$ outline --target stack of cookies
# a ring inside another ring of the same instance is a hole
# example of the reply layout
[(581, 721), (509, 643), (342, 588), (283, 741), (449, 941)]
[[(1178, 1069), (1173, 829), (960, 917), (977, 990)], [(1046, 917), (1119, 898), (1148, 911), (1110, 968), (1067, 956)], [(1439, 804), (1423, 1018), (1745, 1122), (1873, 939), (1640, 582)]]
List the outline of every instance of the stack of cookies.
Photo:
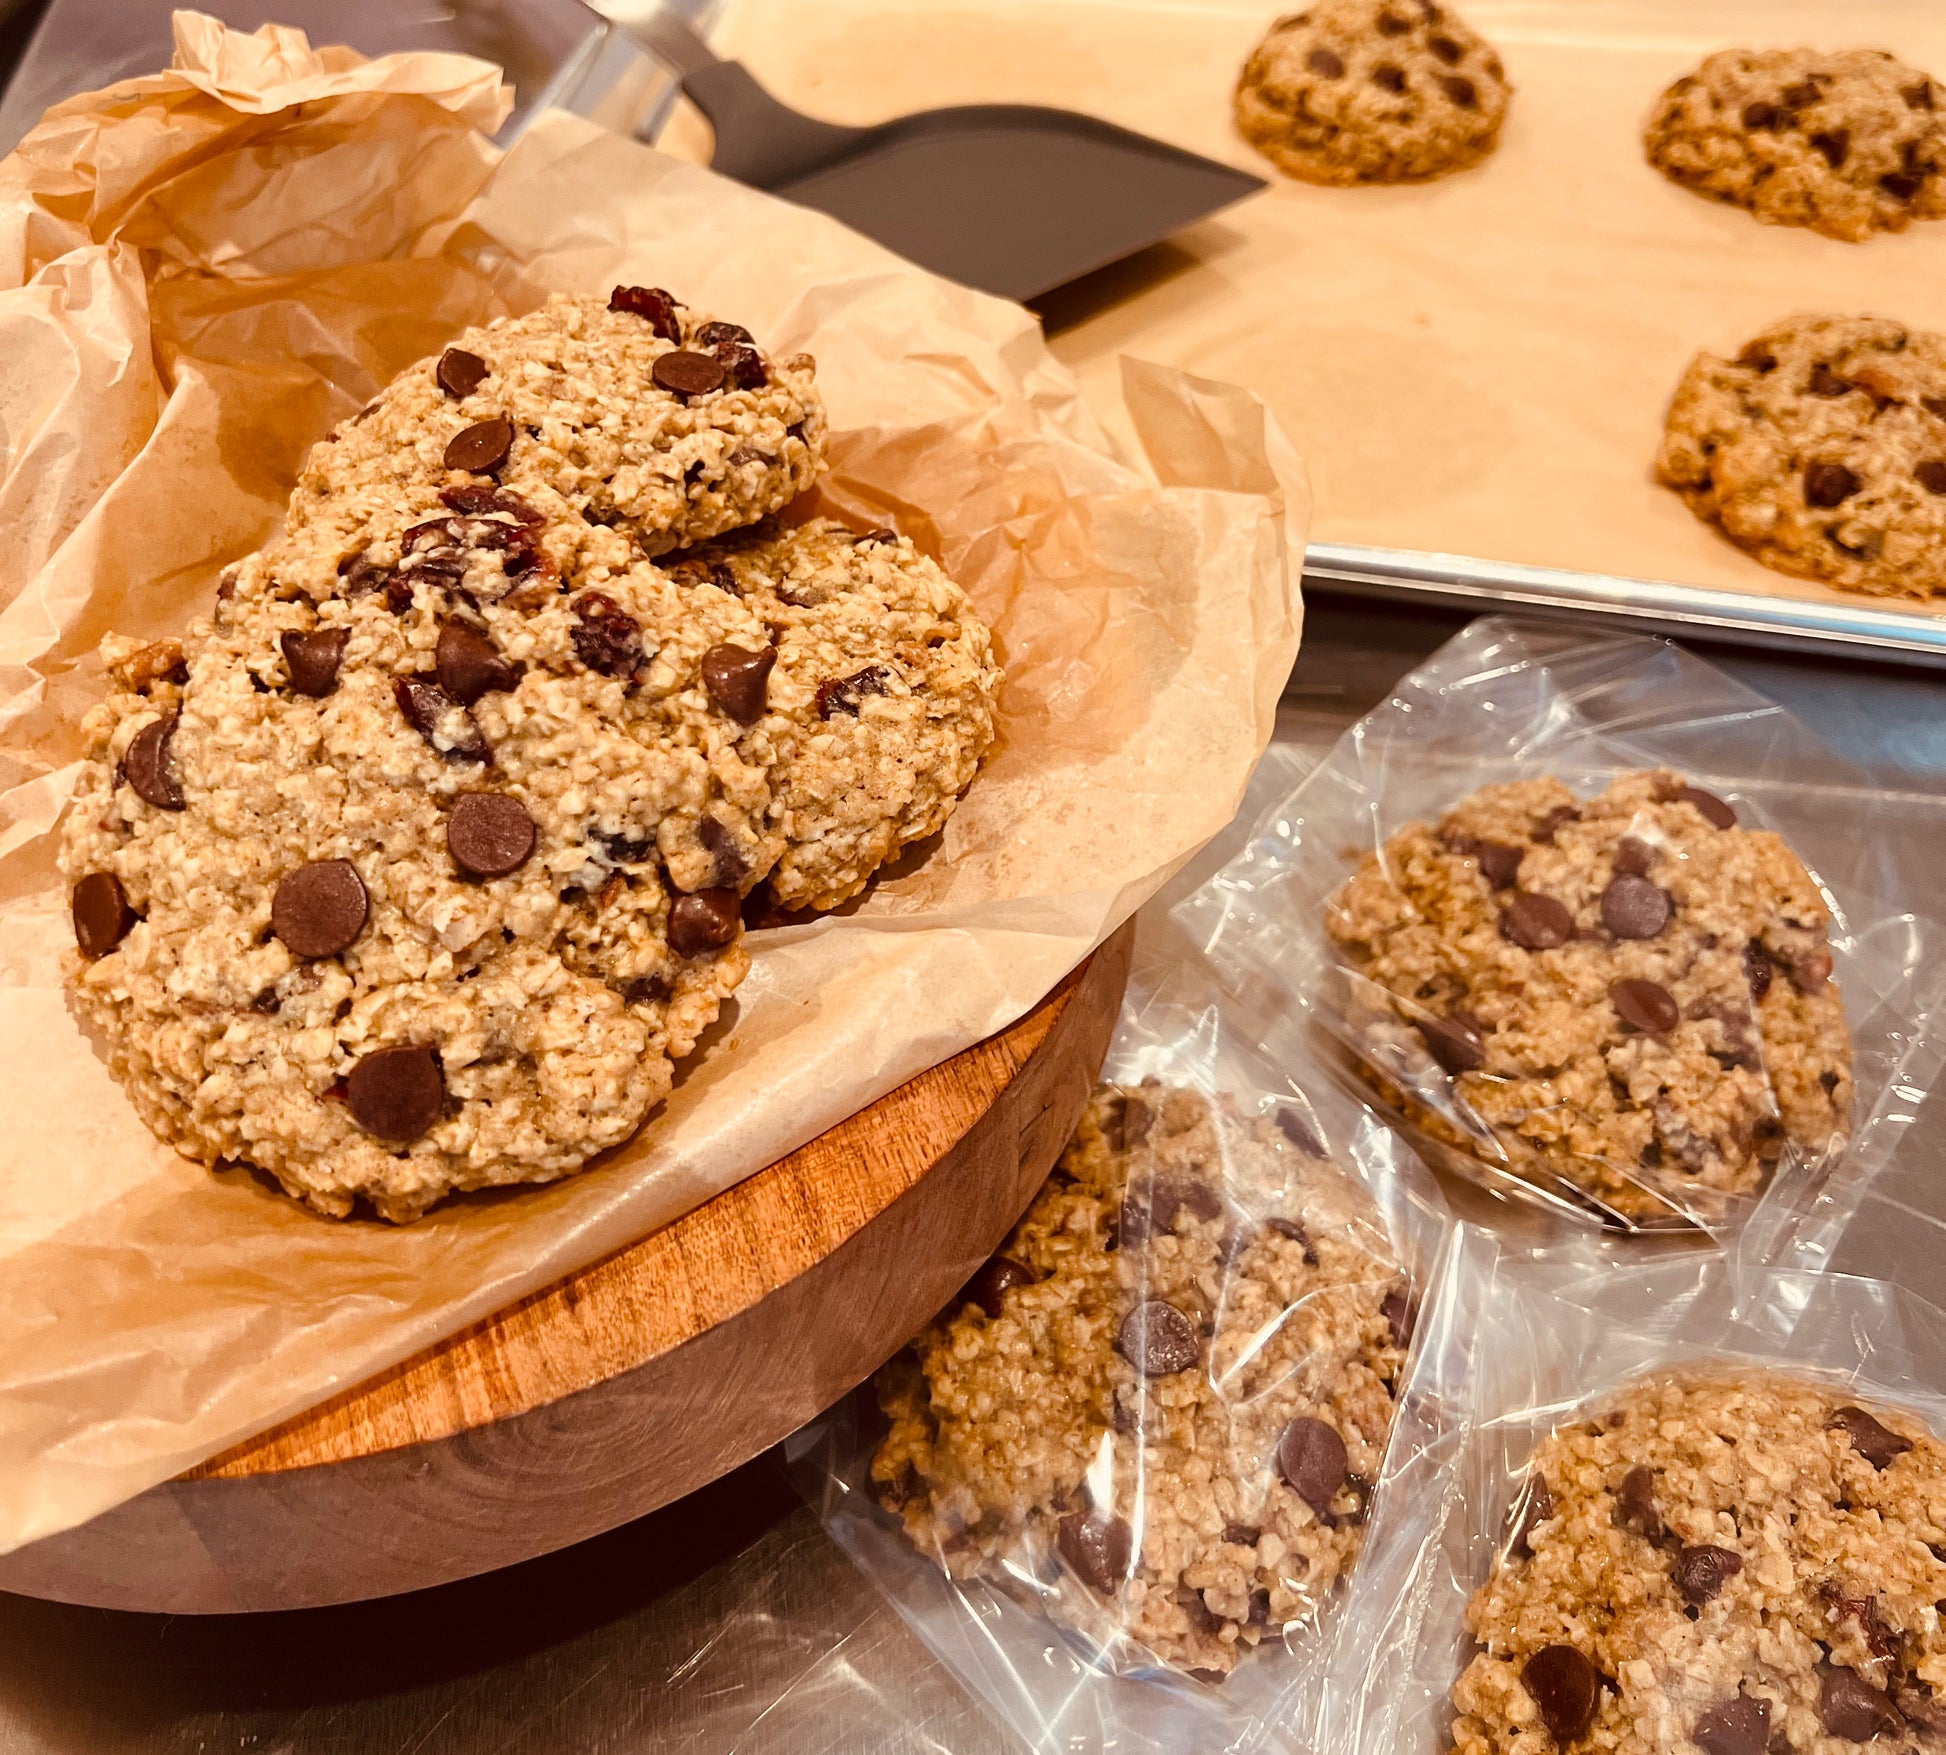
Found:
[(311, 452), (277, 541), (225, 571), (213, 615), (178, 642), (103, 642), (115, 693), (88, 718), (89, 751), (62, 850), (78, 943), (72, 979), (79, 1008), (147, 1124), (188, 1157), (253, 1164), (321, 1213), (409, 1220), (452, 1191), (555, 1179), (632, 1136), (749, 968), (741, 915), (755, 891), (782, 909), (826, 909), (853, 897), (898, 849), (940, 829), (992, 743), (999, 676), (988, 631), (941, 569), (895, 532), (772, 520), (818, 478), (827, 428), (809, 356), (774, 360), (741, 328), (688, 309), (659, 288), (625, 287), (477, 328), (411, 369)]

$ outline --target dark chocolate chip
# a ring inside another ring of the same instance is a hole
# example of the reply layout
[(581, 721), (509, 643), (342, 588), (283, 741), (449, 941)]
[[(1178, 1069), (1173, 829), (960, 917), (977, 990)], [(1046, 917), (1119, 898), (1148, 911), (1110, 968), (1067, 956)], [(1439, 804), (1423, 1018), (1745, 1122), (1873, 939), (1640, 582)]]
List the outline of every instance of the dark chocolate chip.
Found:
[(131, 929), (137, 918), (129, 904), (121, 882), (112, 873), (94, 872), (84, 876), (75, 884), (71, 893), (71, 917), (77, 945), (85, 958), (96, 959), (113, 950)]
[(1818, 102), (1822, 94), (1822, 81), (1815, 75), (1784, 89), (1780, 96), (1783, 104), (1790, 109), (1806, 108)]
[(722, 949), (735, 939), (740, 922), (740, 906), (737, 891), (726, 886), (700, 890), (676, 899), (669, 916), (668, 937), (671, 948), (679, 955), (687, 958)]
[(1769, 1741), (1770, 1702), (1765, 1698), (1739, 1695), (1700, 1714), (1690, 1735), (1705, 1755), (1765, 1755)]
[(1723, 799), (1703, 789), (1686, 785), (1675, 794), (1674, 802), (1686, 802), (1694, 808), (1715, 828), (1728, 829), (1736, 826), (1738, 819), (1735, 809)]
[(1178, 1218), (1185, 1212), (1198, 1219), (1212, 1221), (1222, 1216), (1224, 1209), (1222, 1197), (1212, 1185), (1198, 1178), (1163, 1176), (1154, 1178), (1148, 1189), (1148, 1203), (1153, 1226), (1157, 1231), (1174, 1232)]
[(1817, 1666), (1820, 1684), (1819, 1715), (1824, 1729), (1833, 1736), (1862, 1743), (1902, 1728), (1902, 1717), (1887, 1697), (1853, 1669), (1822, 1662)]
[(1902, 203), (1911, 203), (1925, 187), (1925, 179), (1921, 174), (1910, 172), (1896, 172), (1883, 175), (1878, 179), (1878, 187), (1893, 199)]
[(1584, 1735), (1593, 1724), (1600, 1697), (1600, 1678), (1591, 1661), (1573, 1647), (1565, 1644), (1546, 1645), (1527, 1659), (1521, 1670), (1521, 1682), (1534, 1701), (1545, 1726), (1558, 1744), (1569, 1744)]
[(1832, 399), (1846, 395), (1853, 387), (1847, 380), (1837, 374), (1822, 360), (1813, 366), (1806, 388), (1810, 395), (1826, 399)]
[(486, 361), (479, 356), (463, 349), (449, 347), (441, 355), (436, 370), (436, 379), (441, 389), (450, 397), (462, 399), (472, 394), (489, 375), (490, 369)]
[(466, 877), (483, 880), (501, 878), (519, 868), (531, 856), (537, 839), (533, 818), (517, 798), (499, 792), (470, 792), (457, 797), (447, 823), (447, 847), (455, 864)]
[(1644, 878), (1657, 860), (1657, 849), (1651, 844), (1634, 837), (1624, 837), (1618, 844), (1613, 857), (1613, 870), (1616, 874)]
[(1714, 1599), (1721, 1591), (1728, 1580), (1743, 1569), (1743, 1559), (1733, 1551), (1710, 1545), (1683, 1546), (1678, 1552), (1673, 1575), (1677, 1590), (1691, 1605), (1700, 1605)]
[(1847, 128), (1815, 132), (1809, 136), (1809, 144), (1824, 156), (1831, 168), (1838, 169), (1844, 164), (1849, 154), (1850, 142), (1850, 133)]
[(1381, 35), (1394, 37), (1406, 34), (1411, 28), (1410, 22), (1394, 13), (1388, 11), (1380, 14), (1377, 23)]
[(1454, 75), (1443, 75), (1439, 82), (1449, 101), (1459, 108), (1471, 110), (1477, 107), (1477, 91), (1473, 82), (1464, 76)]
[(1629, 978), (1610, 983), (1608, 997), (1622, 1021), (1637, 1030), (1654, 1036), (1665, 1036), (1680, 1022), (1680, 1008), (1672, 995), (1658, 983), (1641, 978)]
[(1345, 70), (1345, 65), (1341, 57), (1331, 49), (1321, 46), (1311, 49), (1306, 58), (1306, 65), (1309, 70), (1325, 78), (1334, 79), (1341, 78)]
[(1804, 473), (1804, 492), (1807, 505), (1817, 508), (1833, 508), (1860, 491), (1863, 484), (1859, 477), (1841, 463), (1817, 462), (1807, 466)]
[(1500, 915), (1500, 930), (1507, 939), (1529, 950), (1553, 949), (1565, 944), (1574, 934), (1574, 923), (1571, 913), (1559, 900), (1543, 894), (1522, 891), (1516, 894)]
[(1742, 118), (1745, 128), (1754, 131), (1763, 131), (1775, 128), (1783, 119), (1783, 112), (1775, 105), (1768, 102), (1758, 101), (1749, 104), (1745, 107)]
[(1003, 1255), (995, 1255), (982, 1265), (960, 1294), (960, 1302), (976, 1302), (989, 1318), (998, 1318), (1002, 1313), (1004, 1296), (1008, 1291), (1036, 1282), (1031, 1270), (1019, 1262)]
[(1449, 1017), (1411, 1020), (1434, 1060), (1447, 1073), (1455, 1076), (1478, 1068), (1485, 1060), (1485, 1048), (1479, 1031), (1471, 1019), (1459, 1013)]
[[(490, 761), (490, 752), (483, 734), (466, 709), (455, 702), (436, 681), (418, 676), (394, 678), (394, 698), (405, 720), (448, 761)], [(435, 739), (449, 713), (460, 716), (457, 725), (447, 726), (452, 739), (450, 747), (442, 748)]]
[(1231, 1522), (1224, 1527), (1221, 1539), (1227, 1544), (1255, 1547), (1261, 1538), (1261, 1527), (1241, 1523)]
[(707, 394), (722, 389), (727, 376), (724, 364), (712, 355), (680, 349), (656, 357), (651, 369), (652, 379), (658, 387), (685, 398)]
[(1762, 374), (1775, 370), (1778, 363), (1774, 354), (1762, 342), (1751, 342), (1744, 347), (1737, 357), (1739, 363)]
[(735, 644), (723, 643), (708, 648), (701, 661), (701, 675), (707, 693), (723, 711), (743, 725), (754, 724), (765, 712), (767, 684), (778, 654), (773, 646), (754, 652)]
[(363, 930), (369, 914), (368, 892), (351, 861), (335, 859), (309, 862), (284, 876), (274, 893), (271, 914), (272, 931), (293, 955), (306, 959), (334, 957), (351, 945)]
[(1617, 1493), (1614, 1517), (1618, 1527), (1630, 1530), (1657, 1544), (1664, 1540), (1665, 1530), (1656, 1500), (1654, 1471), (1647, 1466), (1637, 1465), (1628, 1470)]
[(1646, 878), (1624, 874), (1613, 878), (1603, 893), (1600, 910), (1603, 926), (1617, 939), (1643, 940), (1655, 938), (1667, 927), (1674, 911), (1673, 901), (1666, 892)]
[(447, 444), (443, 457), (444, 468), (477, 474), (492, 474), (506, 462), (514, 435), (512, 423), (504, 417), (495, 416), (462, 429)]
[(1201, 1352), (1195, 1328), (1184, 1313), (1165, 1300), (1151, 1299), (1139, 1305), (1127, 1315), (1120, 1329), (1116, 1345), (1122, 1356), (1146, 1378), (1175, 1375), (1196, 1366)]
[(1406, 76), (1402, 69), (1392, 64), (1383, 64), (1373, 70), (1371, 77), (1372, 83), (1384, 90), (1395, 94), (1402, 93), (1406, 86)]
[(1509, 1548), (1518, 1557), (1527, 1558), (1532, 1556), (1530, 1539), (1537, 1526), (1555, 1516), (1554, 1500), (1545, 1477), (1536, 1472), (1527, 1477), (1513, 1507)]
[(1914, 469), (1914, 477), (1927, 492), (1936, 496), (1946, 496), (1946, 461), (1928, 459), (1917, 464)]
[(327, 628), (308, 633), (289, 631), (281, 634), (279, 644), (286, 662), (291, 689), (304, 696), (318, 698), (328, 695), (334, 690), (349, 638), (349, 629)]
[(151, 722), (135, 735), (128, 746), (122, 764), (125, 777), (138, 796), (157, 809), (177, 811), (185, 808), (184, 797), (172, 757), (172, 742), (178, 723), (177, 716), (172, 714)]
[(1899, 1456), (1913, 1448), (1912, 1441), (1890, 1430), (1859, 1406), (1846, 1406), (1836, 1410), (1827, 1424), (1830, 1429), (1842, 1428), (1847, 1434), (1852, 1448), (1876, 1470), (1883, 1470)]
[(621, 990), (625, 1003), (632, 1005), (643, 1005), (665, 1001), (670, 997), (671, 988), (664, 978), (657, 976), (631, 978), (625, 982)]
[(435, 647), (435, 666), (439, 682), (451, 697), (469, 707), (488, 692), (514, 690), (521, 676), (517, 667), (503, 656), (486, 636), (458, 622), (447, 622), (442, 628)]
[(578, 620), (571, 637), (577, 656), (590, 670), (616, 677), (631, 677), (642, 659), (641, 625), (604, 592), (587, 592), (574, 605)]
[(261, 1015), (274, 1015), (280, 1010), (281, 1000), (274, 984), (261, 989), (251, 1000), (251, 1010)]
[(699, 816), (697, 827), (698, 839), (712, 857), (713, 887), (736, 887), (747, 874), (748, 866), (733, 831), (711, 814)]
[[(733, 390), (753, 391), (765, 387), (770, 379), (763, 357), (757, 348), (747, 340), (741, 341), (718, 342), (712, 348), (713, 357), (723, 366), (728, 387)], [(745, 447), (738, 447), (729, 460), (732, 465), (753, 460), (759, 455)]]
[(1434, 35), (1428, 41), (1427, 47), (1439, 59), (1449, 65), (1455, 65), (1464, 58), (1464, 50), (1461, 44), (1446, 35)]
[(634, 315), (648, 322), (653, 333), (660, 339), (676, 342), (681, 340), (676, 301), (668, 292), (659, 288), (628, 286), (617, 286), (612, 291), (608, 307), (610, 311)]
[(1277, 1468), (1284, 1481), (1323, 1519), (1329, 1516), (1330, 1502), (1343, 1485), (1348, 1471), (1348, 1453), (1342, 1436), (1325, 1421), (1301, 1415), (1291, 1421), (1280, 1438), (1276, 1453)]
[(1264, 1220), (1265, 1228), (1278, 1237), (1300, 1244), (1304, 1248), (1306, 1261), (1313, 1264), (1317, 1260), (1305, 1227), (1297, 1221), (1281, 1215), (1274, 1215)]
[(1519, 869), (1525, 854), (1525, 848), (1506, 843), (1482, 841), (1473, 850), (1478, 860), (1480, 871), (1494, 889), (1512, 888), (1517, 880)]
[(346, 1097), (352, 1118), (364, 1131), (390, 1143), (403, 1144), (416, 1139), (437, 1121), (443, 1108), (445, 1093), (443, 1075), (435, 1049), (428, 1046), (406, 1046), (377, 1050), (362, 1057), (348, 1075)]
[(827, 680), (819, 685), (816, 696), (817, 711), (821, 719), (828, 719), (839, 712), (857, 717), (861, 698), (866, 695), (884, 695), (891, 675), (883, 666), (873, 664), (845, 678)]
[(1405, 1286), (1395, 1286), (1387, 1291), (1381, 1301), (1380, 1312), (1387, 1323), (1393, 1344), (1401, 1350), (1410, 1346), (1419, 1309)]
[(1894, 1704), (1908, 1725), (1929, 1739), (1946, 1738), (1946, 1704), (1942, 1704), (1924, 1684), (1908, 1676), (1895, 1673), (1888, 1687)]
[(1328, 1156), (1325, 1145), (1308, 1117), (1294, 1105), (1284, 1104), (1275, 1111), (1273, 1119), (1278, 1129), (1294, 1147), (1308, 1156), (1321, 1159)]
[(1057, 1547), (1061, 1556), (1088, 1587), (1103, 1595), (1113, 1594), (1127, 1577), (1133, 1550), (1132, 1532), (1122, 1519), (1103, 1516), (1093, 1510), (1071, 1514), (1061, 1519), (1057, 1527)]
[(1580, 820), (1582, 814), (1578, 807), (1571, 805), (1562, 805), (1550, 809), (1533, 829), (1532, 840), (1544, 845), (1553, 845), (1558, 828), (1566, 824)]
[(1746, 945), (1743, 958), (1745, 976), (1754, 1001), (1761, 1001), (1769, 991), (1774, 974), (1774, 965), (1759, 941), (1753, 940)]

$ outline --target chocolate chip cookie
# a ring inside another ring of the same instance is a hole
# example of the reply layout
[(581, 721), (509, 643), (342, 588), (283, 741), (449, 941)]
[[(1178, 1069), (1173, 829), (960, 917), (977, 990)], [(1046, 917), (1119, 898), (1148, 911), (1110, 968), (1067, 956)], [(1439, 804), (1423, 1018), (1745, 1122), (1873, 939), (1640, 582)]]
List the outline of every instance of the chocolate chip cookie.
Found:
[(1243, 1117), (1199, 1094), (1150, 1084), (1098, 1090), (1055, 1173), (1018, 1226), (961, 1296), (879, 1380), (890, 1429), (872, 1461), (873, 1486), (916, 1544), (953, 1575), (1032, 1576), (1075, 1622), (1106, 1641), (1122, 1631), (1168, 1663), (1219, 1681), (1252, 1647), (1312, 1614), (1357, 1557), (1408, 1347), (1413, 1307), (1397, 1261), (1362, 1189), (1318, 1153), (1307, 1126)]
[(1916, 1418), (1805, 1379), (1775, 1372), (1728, 1375), (1693, 1373), (1632, 1385), (1544, 1439), (1532, 1453), (1492, 1575), (1468, 1605), (1467, 1624), (1481, 1647), (1454, 1689), (1453, 1748), (1461, 1755), (1547, 1755), (1555, 1749), (1598, 1749), (1618, 1755), (1834, 1755), (1861, 1747), (1915, 1755), (1946, 1745), (1946, 1635), (1938, 1605), (1946, 1596), (1946, 1450)]
[(1367, 1071), (1432, 1136), (1552, 1192), (1581, 1198), (1624, 1220), (1718, 1212), (1723, 1197), (1754, 1192), (1788, 1146), (1814, 1159), (1836, 1148), (1850, 1124), (1851, 1049), (1827, 940), (1830, 917), (1816, 884), (1776, 834), (1739, 827), (1733, 806), (1666, 770), (1627, 773), (1591, 800), (1548, 778), (1485, 786), (1433, 824), (1412, 823), (1386, 840), (1328, 905), (1327, 929), (1342, 955), (1343, 1021)]
[(1680, 493), (1692, 510), (1766, 565), (1854, 592), (1924, 599), (1946, 591), (1946, 337), (1876, 318), (1808, 315), (1780, 322), (1750, 341), (1733, 360), (1702, 352), (1690, 365), (1672, 401), (1657, 462), (1657, 477)]
[(1734, 48), (1714, 54), (1664, 92), (1646, 126), (1645, 141), (1650, 162), (1684, 188), (1745, 208), (1765, 223), (1804, 226), (1840, 240), (1861, 241), (1880, 231), (1900, 231), (1915, 219), (1946, 217), (1946, 134), (1940, 109), (1946, 94), (1927, 74), (1882, 51), (1865, 49), (1827, 51), (1803, 48), (1761, 51)]
[(1452, 10), (1428, 0), (1319, 0), (1319, 4), (1275, 23), (1242, 70), (1234, 100), (1237, 124), (1244, 137), (1283, 171), (1308, 182), (1337, 185), (1421, 181), (1466, 168), (1488, 155), (1496, 142), (1511, 93), (1500, 59)]

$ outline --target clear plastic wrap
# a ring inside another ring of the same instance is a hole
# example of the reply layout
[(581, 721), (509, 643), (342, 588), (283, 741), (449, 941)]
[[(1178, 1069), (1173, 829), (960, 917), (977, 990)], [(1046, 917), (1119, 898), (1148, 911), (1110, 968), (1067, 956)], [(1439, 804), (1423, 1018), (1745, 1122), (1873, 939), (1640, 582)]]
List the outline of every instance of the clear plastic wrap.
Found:
[(1946, 1732), (1946, 1637), (1936, 1605), (1946, 1586), (1946, 1393), (1946, 1314), (1905, 1290), (1851, 1276), (1756, 1268), (1715, 1253), (1566, 1273), (1502, 1248), (1489, 1232), (1461, 1224), (1441, 1264), (1362, 1565), (1333, 1631), (1333, 1684), (1301, 1738), (1318, 1755), (1408, 1755), (1578, 1747), (1674, 1755), (1828, 1755), (1882, 1734), (1884, 1749), (1931, 1749)]
[(1936, 806), (1842, 760), (1774, 703), (1668, 642), (1494, 618), (1478, 620), (1413, 673), (1256, 825), (1243, 851), (1175, 911), (1233, 996), (1250, 996), (1274, 1055), (1315, 1053), (1320, 1026), (1342, 1062), (1408, 1126), (1425, 1157), (1490, 1195), (1521, 1203), (1540, 1242), (1596, 1231), (1741, 1234), (1745, 1254), (1806, 1267), (1825, 1262), (1867, 1179), (1887, 1160), (1939, 1061), (1936, 1015), (1946, 964), (1930, 898), (1929, 837), (1903, 831)]
[(1238, 1750), (1261, 1745), (1321, 1678), (1320, 1643), (1354, 1571), (1404, 1380), (1420, 1292), (1447, 1223), (1432, 1181), (1391, 1130), (1328, 1080), (1303, 1080), (1260, 1054), (1255, 1024), (1216, 999), (1163, 929), (1147, 933), (1103, 1081), (1066, 1156), (1021, 1223), (942, 1315), (851, 1402), (793, 1440), (789, 1452), (830, 1531), (965, 1685), (1034, 1749)]

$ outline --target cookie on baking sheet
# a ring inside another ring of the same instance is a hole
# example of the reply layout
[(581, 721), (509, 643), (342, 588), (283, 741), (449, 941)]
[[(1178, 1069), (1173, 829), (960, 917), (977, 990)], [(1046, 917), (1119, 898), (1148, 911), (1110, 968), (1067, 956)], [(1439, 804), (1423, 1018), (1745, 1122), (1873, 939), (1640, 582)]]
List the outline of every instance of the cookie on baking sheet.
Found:
[(1710, 1198), (1756, 1191), (1788, 1143), (1816, 1159), (1847, 1132), (1852, 1101), (1851, 1048), (1826, 937), (1831, 919), (1816, 884), (1778, 835), (1739, 827), (1731, 805), (1666, 770), (1627, 773), (1587, 801), (1551, 777), (1486, 786), (1431, 823), (1413, 822), (1389, 838), (1327, 905), (1327, 930), (1345, 960), (1350, 1026), (1365, 1064), (1432, 1135), (1553, 1191), (1566, 1184), (1627, 1219), (1666, 1215), (1665, 1190), (1692, 1210)]
[(1498, 55), (1449, 8), (1426, 0), (1320, 0), (1308, 10), (1277, 21), (1242, 69), (1233, 104), (1242, 135), (1282, 170), (1305, 181), (1337, 185), (1421, 181), (1471, 166), (1493, 149), (1512, 93)]
[(535, 506), (557, 533), (558, 559), (571, 579), (587, 563), (620, 564), (632, 555), (652, 555), (749, 524), (783, 506), (812, 484), (821, 466), (826, 422), (808, 354), (778, 361), (758, 348), (747, 331), (688, 309), (658, 288), (620, 287), (608, 300), (556, 297), (532, 313), (465, 331), (452, 346), (406, 370), (365, 409), (312, 449), (291, 500), (288, 528), (343, 556), (393, 542), (403, 528), (436, 510), (437, 493), (453, 483), (487, 477)]
[(859, 535), (828, 519), (793, 528), (759, 527), (670, 559), (675, 577), (722, 581), (767, 627), (777, 653), (768, 688), (769, 731), (775, 742), (771, 823), (779, 847), (767, 878), (772, 896), (783, 909), (831, 908), (857, 894), (877, 867), (942, 828), (993, 743), (999, 674), (988, 629), (974, 617), (963, 591), (909, 540), (886, 528)]
[(879, 1380), (890, 1428), (871, 1464), (875, 1489), (917, 1545), (954, 1576), (1027, 1569), (1064, 1594), (1084, 1625), (1106, 1637), (1122, 1631), (1170, 1664), (1220, 1680), (1249, 1649), (1309, 1615), (1355, 1560), (1392, 1417), (1413, 1313), (1402, 1272), (1363, 1190), (1316, 1152), (1307, 1127), (1243, 1118), (1198, 1093), (1151, 1084), (1098, 1090), (1060, 1164), (1020, 1224), (961, 1296)]
[(1860, 242), (1876, 232), (1903, 230), (1913, 219), (1946, 217), (1946, 89), (1884, 50), (1732, 49), (1715, 53), (1664, 92), (1645, 128), (1649, 161), (1680, 186), (1745, 208), (1767, 223), (1807, 227), (1834, 238)]
[(1673, 398), (1656, 466), (1659, 479), (1679, 492), (1694, 512), (1770, 567), (1866, 594), (1927, 598), (1946, 591), (1946, 337), (1875, 318), (1805, 314), (1777, 323), (1749, 342), (1733, 360), (1703, 352), (1691, 363)]
[(1501, 1554), (1467, 1609), (1467, 1624), (1481, 1648), (1453, 1690), (1457, 1755), (1552, 1755), (1552, 1750), (1599, 1750), (1611, 1755), (1833, 1755), (1868, 1747), (1878, 1755), (1920, 1755), (1946, 1745), (1946, 1448), (1915, 1418), (1784, 1372), (1690, 1372), (1629, 1385), (1543, 1439), (1531, 1454)]

